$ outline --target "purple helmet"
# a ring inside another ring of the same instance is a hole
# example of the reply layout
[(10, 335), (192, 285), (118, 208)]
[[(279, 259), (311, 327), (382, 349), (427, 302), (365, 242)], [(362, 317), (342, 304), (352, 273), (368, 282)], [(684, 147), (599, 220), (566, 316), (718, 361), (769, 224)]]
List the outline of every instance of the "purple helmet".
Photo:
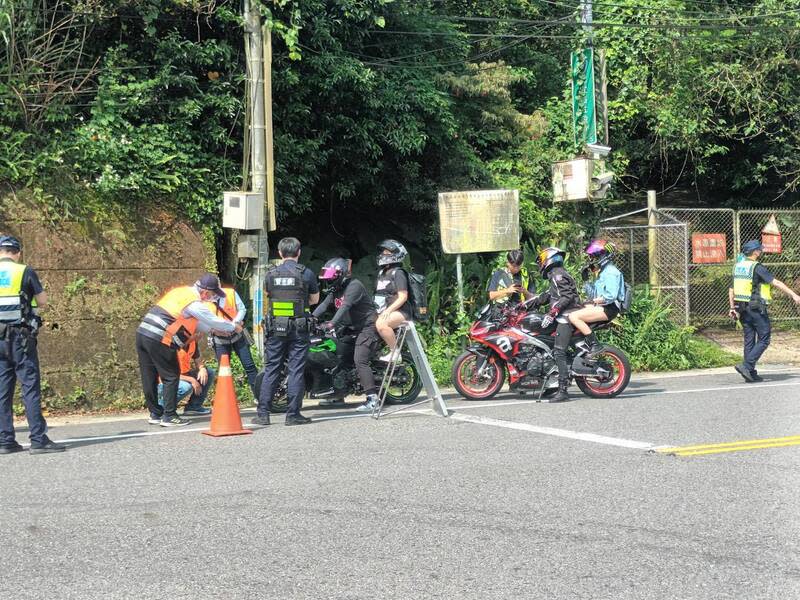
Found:
[(584, 252), (588, 255), (590, 264), (595, 265), (601, 268), (605, 266), (612, 258), (615, 252), (615, 246), (603, 239), (595, 239), (590, 242)]

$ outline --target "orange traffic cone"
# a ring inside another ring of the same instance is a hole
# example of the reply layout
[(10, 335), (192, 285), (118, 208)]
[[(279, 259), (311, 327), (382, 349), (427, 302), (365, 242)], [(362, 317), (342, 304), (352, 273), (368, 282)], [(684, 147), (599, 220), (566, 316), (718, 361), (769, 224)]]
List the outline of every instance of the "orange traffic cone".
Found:
[(224, 354), (220, 360), (211, 420), (209, 429), (202, 434), (215, 437), (248, 434), (253, 432), (243, 428), (234, 388), (229, 356)]

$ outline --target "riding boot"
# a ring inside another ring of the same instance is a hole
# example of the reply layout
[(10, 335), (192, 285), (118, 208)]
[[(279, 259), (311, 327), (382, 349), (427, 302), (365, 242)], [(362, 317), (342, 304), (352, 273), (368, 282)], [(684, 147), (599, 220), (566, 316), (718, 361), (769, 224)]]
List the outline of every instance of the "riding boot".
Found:
[(592, 332), (585, 336), (585, 341), (588, 346), (588, 355), (591, 357), (601, 353), (603, 349), (603, 346), (597, 339), (594, 332)]
[(559, 379), (559, 385), (558, 392), (552, 397), (549, 400), (550, 403), (564, 402), (569, 400), (568, 385), (569, 387), (569, 380)]

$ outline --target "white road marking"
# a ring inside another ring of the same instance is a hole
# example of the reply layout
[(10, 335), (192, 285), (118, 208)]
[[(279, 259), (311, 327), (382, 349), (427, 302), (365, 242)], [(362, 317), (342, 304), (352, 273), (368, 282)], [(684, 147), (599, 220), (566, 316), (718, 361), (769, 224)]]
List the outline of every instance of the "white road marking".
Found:
[(656, 447), (652, 443), (605, 436), (589, 433), (531, 425), (526, 423), (521, 423), (471, 415), (464, 415), (455, 413), (450, 415), (451, 419), (484, 425), (530, 432), (539, 434), (590, 442), (626, 448), (642, 450), (650, 450)]

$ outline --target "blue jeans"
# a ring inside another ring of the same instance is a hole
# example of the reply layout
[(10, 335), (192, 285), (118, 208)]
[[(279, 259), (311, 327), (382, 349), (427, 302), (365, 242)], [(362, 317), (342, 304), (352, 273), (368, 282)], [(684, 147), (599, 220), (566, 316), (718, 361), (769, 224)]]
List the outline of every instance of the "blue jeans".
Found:
[[(185, 408), (190, 410), (202, 407), (206, 400), (209, 391), (216, 378), (216, 373), (213, 369), (207, 368), (208, 376), (206, 384), (202, 386), (200, 395), (194, 395), (192, 386), (188, 381), (182, 380), (179, 381), (177, 397), (178, 402), (190, 395), (190, 397)], [(163, 406), (163, 384), (158, 383), (158, 401), (159, 405)], [(196, 379), (198, 372), (197, 370), (191, 370), (188, 374)]]
[(17, 379), (20, 382), (25, 413), (29, 426), (29, 436), (32, 443), (38, 444), (44, 441), (47, 426), (41, 410), (41, 382), (36, 337), (29, 337), (26, 344), (20, 329), (14, 329), (5, 340), (0, 339), (0, 444), (7, 445), (15, 441), (12, 406)]
[(743, 329), (744, 339), (744, 367), (751, 371), (755, 370), (756, 363), (770, 344), (771, 332), (771, 326), (768, 314), (747, 308), (741, 312), (741, 321)]
[(256, 380), (258, 372), (247, 341), (243, 335), (241, 338), (232, 344), (226, 344), (214, 343), (214, 349), (218, 363), (222, 356), (226, 354), (230, 357), (232, 350), (238, 356), (246, 374), (249, 386), (254, 397), (256, 396)]

